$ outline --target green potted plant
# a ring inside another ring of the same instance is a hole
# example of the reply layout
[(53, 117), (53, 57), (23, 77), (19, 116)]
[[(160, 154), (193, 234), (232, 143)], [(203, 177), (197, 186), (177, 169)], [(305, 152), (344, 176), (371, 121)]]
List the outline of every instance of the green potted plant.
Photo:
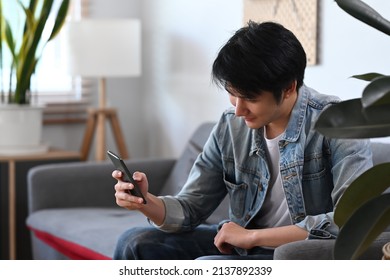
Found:
[[(0, 0), (0, 63), (1, 95), (0, 118), (4, 126), (0, 131), (7, 131), (0, 139), (0, 153), (4, 150), (11, 151), (14, 147), (17, 151), (19, 146), (27, 147), (40, 145), (40, 134), (42, 122), (42, 108), (37, 108), (37, 106), (31, 106), (30, 93), (31, 80), (44, 48), (48, 42), (55, 38), (64, 24), (69, 6), (70, 0), (62, 0), (59, 9), (56, 11), (54, 25), (49, 22), (49, 15), (54, 12), (54, 4), (55, 0), (31, 0), (27, 1), (17, 0), (13, 2)], [(20, 15), (18, 23), (12, 26), (8, 17), (18, 15)], [(4, 59), (6, 50), (11, 55), (11, 62), (6, 65)], [(4, 77), (6, 73), (9, 78), (8, 90), (5, 90)], [(32, 117), (26, 114), (31, 111)], [(38, 127), (31, 127), (36, 124)], [(26, 140), (32, 140), (28, 143)]]
[[(353, 182), (345, 192), (336, 206), (334, 217), (336, 224), (341, 228), (335, 244), (334, 253), (334, 259), (357, 259), (390, 224), (390, 193), (385, 192), (390, 185), (390, 162), (374, 166), (364, 173)], [(390, 136), (390, 76), (377, 73), (369, 73), (352, 76), (369, 82), (363, 91), (361, 98), (344, 101), (331, 106), (323, 112), (316, 123), (315, 128), (324, 135), (335, 138), (370, 138)], [(384, 18), (375, 10), (360, 0), (335, 0), (339, 7), (349, 14), (368, 25), (390, 36), (390, 22)]]

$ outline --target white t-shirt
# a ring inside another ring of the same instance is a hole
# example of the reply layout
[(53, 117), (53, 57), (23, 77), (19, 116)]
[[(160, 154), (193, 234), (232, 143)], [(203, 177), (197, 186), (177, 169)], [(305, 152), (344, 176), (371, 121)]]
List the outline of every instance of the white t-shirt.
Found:
[(291, 221), (286, 199), (282, 185), (279, 162), (280, 160), (279, 141), (283, 134), (283, 133), (272, 139), (267, 139), (266, 134), (265, 137), (267, 148), (267, 155), (269, 162), (269, 167), (271, 176), (265, 200), (263, 205), (259, 212), (251, 223), (251, 228), (268, 228), (291, 225)]

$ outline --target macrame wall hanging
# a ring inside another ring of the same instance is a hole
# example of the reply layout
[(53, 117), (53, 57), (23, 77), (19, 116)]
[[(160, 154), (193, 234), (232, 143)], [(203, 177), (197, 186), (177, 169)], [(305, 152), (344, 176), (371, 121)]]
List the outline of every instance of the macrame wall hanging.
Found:
[(258, 22), (267, 21), (272, 21), (280, 23), (293, 32), (298, 38), (304, 47), (308, 60), (308, 65), (314, 65), (318, 62), (317, 55), (317, 30), (318, 8), (318, 0), (244, 0), (244, 25), (250, 20)]

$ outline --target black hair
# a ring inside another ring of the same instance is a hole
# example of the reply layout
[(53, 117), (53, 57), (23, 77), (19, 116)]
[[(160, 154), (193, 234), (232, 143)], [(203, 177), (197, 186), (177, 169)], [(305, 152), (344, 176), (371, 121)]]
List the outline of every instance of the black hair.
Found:
[(283, 90), (287, 89), (295, 79), (297, 82), (297, 90), (303, 85), (304, 73), (306, 66), (306, 54), (300, 42), (293, 33), (278, 23), (270, 22), (257, 23), (250, 20), (247, 26), (243, 27), (236, 32), (220, 50), (213, 64), (212, 71), (213, 81), (224, 88), (231, 87), (238, 91), (242, 97), (253, 99), (264, 91), (269, 91), (273, 93), (277, 102), (280, 102)]

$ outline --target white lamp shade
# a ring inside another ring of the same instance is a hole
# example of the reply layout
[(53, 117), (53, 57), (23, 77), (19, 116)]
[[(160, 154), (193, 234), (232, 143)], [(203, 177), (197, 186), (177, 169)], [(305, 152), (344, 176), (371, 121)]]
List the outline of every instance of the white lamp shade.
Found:
[(103, 20), (89, 19), (67, 23), (66, 32), (68, 39), (69, 63), (68, 67), (70, 75), (79, 75), (85, 77), (118, 77), (139, 76), (141, 73), (141, 25), (139, 20), (135, 19), (105, 19)]

